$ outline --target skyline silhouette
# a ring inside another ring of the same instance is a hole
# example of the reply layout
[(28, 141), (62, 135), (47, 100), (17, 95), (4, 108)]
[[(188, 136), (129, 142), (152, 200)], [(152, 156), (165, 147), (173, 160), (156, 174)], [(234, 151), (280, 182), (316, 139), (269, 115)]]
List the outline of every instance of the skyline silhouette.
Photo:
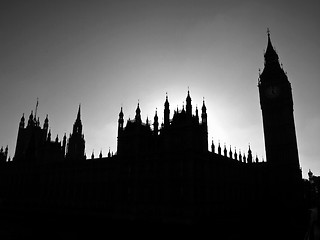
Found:
[[(167, 94), (163, 105), (163, 121), (160, 125), (157, 108), (152, 121), (142, 121), (140, 101), (137, 105), (134, 118), (126, 121), (122, 106), (118, 115), (117, 140), (117, 150), (115, 155), (108, 153), (108, 157), (103, 157), (101, 153), (95, 158), (93, 153), (90, 160), (86, 160), (85, 151), (85, 140), (80, 105), (69, 137), (64, 136), (62, 141), (52, 139), (48, 116), (41, 127), (37, 112), (38, 103), (27, 119), (22, 115), (19, 125), (15, 155), (12, 161), (5, 162), (8, 149), (1, 151), (0, 175), (1, 203), (0, 207), (9, 222), (16, 218), (25, 219), (31, 212), (36, 214), (34, 228), (24, 224), (12, 227), (18, 235), (24, 227), (33, 231), (42, 227), (42, 221), (49, 219), (54, 223), (44, 224), (47, 231), (55, 234), (66, 230), (77, 234), (92, 232), (97, 223), (109, 225), (108, 235), (116, 229), (136, 230), (147, 224), (157, 232), (165, 233), (171, 229), (182, 229), (183, 234), (187, 234), (198, 228), (214, 237), (225, 236), (226, 239), (241, 238), (255, 239), (262, 232), (266, 233), (261, 239), (280, 238), (301, 239), (305, 236), (309, 218), (307, 209), (317, 207), (315, 199), (319, 196), (313, 190), (311, 182), (303, 180), (299, 159), (293, 110), (293, 98), (291, 84), (288, 77), (279, 61), (279, 57), (272, 44), (269, 29), (267, 49), (264, 55), (264, 69), (259, 75), (258, 86), (267, 161), (259, 161), (258, 157), (254, 157), (249, 144), (247, 153), (228, 150), (225, 146), (211, 144), (211, 151), (208, 151), (208, 120), (206, 103), (203, 99), (201, 108), (195, 107), (189, 88), (183, 106), (172, 111), (170, 107), (170, 100)], [(64, 227), (64, 221), (74, 222), (74, 220), (90, 219), (94, 220), (83, 230), (69, 225)], [(235, 234), (224, 232), (231, 227), (237, 229)]]
[[(109, 150), (116, 152), (116, 129), (119, 110), (122, 105), (127, 118), (132, 118), (139, 98), (142, 119), (152, 118), (156, 107), (161, 110), (166, 91), (173, 109), (182, 107), (188, 85), (194, 101), (200, 105), (204, 96), (208, 110), (208, 140), (245, 150), (250, 142), (254, 155), (265, 159), (261, 114), (257, 96), (258, 69), (263, 67), (262, 55), (266, 45), (266, 28), (270, 27), (274, 45), (279, 52), (281, 62), (288, 73), (294, 90), (295, 115), (300, 160), (304, 178), (310, 168), (317, 176), (319, 169), (317, 146), (320, 142), (318, 134), (320, 113), (316, 105), (319, 101), (317, 77), (319, 47), (317, 43), (319, 17), (316, 10), (320, 3), (315, 1), (308, 5), (300, 3), (258, 3), (254, 1), (221, 3), (216, 1), (188, 1), (183, 4), (173, 1), (161, 4), (151, 1), (112, 3), (93, 2), (74, 5), (67, 2), (43, 3), (33, 2), (14, 5), (8, 2), (2, 8), (2, 30), (0, 63), (2, 67), (1, 78), (5, 87), (1, 89), (1, 107), (0, 146), (9, 145), (9, 156), (13, 157), (16, 139), (16, 129), (23, 112), (27, 116), (35, 108), (37, 96), (39, 98), (38, 115), (43, 121), (48, 113), (53, 138), (58, 134), (60, 141), (71, 129), (78, 104), (81, 103), (86, 146), (86, 154), (89, 159), (93, 150), (97, 157), (101, 150), (105, 157)], [(163, 115), (160, 110), (158, 121), (162, 122)]]

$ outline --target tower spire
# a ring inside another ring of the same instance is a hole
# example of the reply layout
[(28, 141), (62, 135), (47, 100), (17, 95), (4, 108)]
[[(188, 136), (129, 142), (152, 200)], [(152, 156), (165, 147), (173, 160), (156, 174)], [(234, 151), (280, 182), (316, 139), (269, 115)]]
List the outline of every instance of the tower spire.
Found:
[(166, 99), (164, 105), (164, 127), (168, 127), (169, 126), (170, 118), (170, 111), (169, 106), (168, 95), (166, 91)]
[(188, 89), (186, 101), (186, 110), (187, 116), (190, 116), (191, 118), (192, 114), (192, 110), (191, 99), (189, 90), (189, 86)]
[(36, 120), (37, 111), (39, 103), (38, 99), (39, 101), (38, 97), (37, 99), (35, 111), (34, 119)]
[(278, 59), (279, 61), (279, 59), (278, 55), (274, 49), (274, 48), (272, 44), (270, 36), (270, 32), (269, 28), (267, 28), (267, 32), (268, 40), (267, 47), (266, 51), (264, 55), (265, 61), (265, 65), (271, 63), (278, 63), (279, 65)]
[(77, 116), (77, 120), (80, 120), (81, 112), (81, 104), (79, 104), (79, 106)]

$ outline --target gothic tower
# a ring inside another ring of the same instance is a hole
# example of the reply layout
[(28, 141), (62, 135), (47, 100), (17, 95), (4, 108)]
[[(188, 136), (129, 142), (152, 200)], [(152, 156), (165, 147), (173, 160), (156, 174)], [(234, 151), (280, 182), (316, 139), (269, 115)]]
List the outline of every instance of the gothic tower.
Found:
[(279, 62), (278, 54), (273, 47), (270, 38), (270, 34), (268, 30), (268, 43), (266, 51), (264, 55), (264, 68), (260, 76), (258, 85), (260, 98), (260, 103), (262, 112), (265, 143), (267, 162), (273, 165), (282, 166), (290, 166), (299, 169), (299, 162), (293, 110), (293, 102), (291, 85), (287, 76)]
[(82, 134), (82, 124), (80, 116), (80, 104), (77, 115), (77, 118), (73, 126), (73, 131), (69, 139), (68, 144), (66, 158), (69, 160), (85, 160), (85, 145), (84, 134)]
[(166, 100), (164, 106), (164, 126), (165, 128), (169, 126), (170, 122), (170, 112), (168, 99), (168, 95), (166, 93)]

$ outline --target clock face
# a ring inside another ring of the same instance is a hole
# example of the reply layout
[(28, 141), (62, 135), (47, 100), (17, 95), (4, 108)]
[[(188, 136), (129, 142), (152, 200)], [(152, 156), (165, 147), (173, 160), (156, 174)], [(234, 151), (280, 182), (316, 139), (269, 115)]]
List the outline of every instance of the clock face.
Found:
[(266, 90), (266, 96), (269, 98), (277, 98), (280, 94), (280, 88), (277, 86), (269, 86)]

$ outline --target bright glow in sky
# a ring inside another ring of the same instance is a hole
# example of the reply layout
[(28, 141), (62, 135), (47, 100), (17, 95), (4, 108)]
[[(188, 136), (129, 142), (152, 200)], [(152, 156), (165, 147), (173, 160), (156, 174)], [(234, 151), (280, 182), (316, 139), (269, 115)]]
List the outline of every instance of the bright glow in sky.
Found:
[(257, 85), (259, 68), (263, 69), (263, 54), (267, 44), (267, 26), (271, 31), (271, 40), (276, 49), (293, 88), (294, 108), (300, 162), (305, 178), (309, 169), (320, 176), (320, 165), (318, 147), (320, 142), (319, 69), (320, 1), (310, 1), (200, 1), (173, 1), (31, 1), (5, 1), (0, 8), (0, 99), (1, 103), (0, 146), (9, 145), (9, 156), (14, 156), (18, 125), (23, 112), (27, 117), (35, 107), (37, 96), (39, 100), (38, 115), (42, 126), (46, 114), (49, 114), (49, 125), (54, 138), (58, 133), (60, 140), (64, 133), (70, 134), (77, 112), (78, 104), (81, 103), (83, 128), (86, 141), (86, 153), (89, 158), (94, 149), (96, 157), (101, 149), (106, 156), (109, 148), (116, 152), (117, 122), (121, 104), (124, 110), (125, 119), (134, 117), (139, 98), (142, 118), (152, 120), (157, 107), (159, 119), (163, 118), (163, 107), (166, 91), (168, 93), (172, 117), (175, 108), (181, 109), (189, 86), (194, 112), (196, 104), (200, 108), (204, 96), (208, 113), (209, 141), (221, 142), (246, 152), (250, 142), (254, 155), (265, 156), (262, 120)]

